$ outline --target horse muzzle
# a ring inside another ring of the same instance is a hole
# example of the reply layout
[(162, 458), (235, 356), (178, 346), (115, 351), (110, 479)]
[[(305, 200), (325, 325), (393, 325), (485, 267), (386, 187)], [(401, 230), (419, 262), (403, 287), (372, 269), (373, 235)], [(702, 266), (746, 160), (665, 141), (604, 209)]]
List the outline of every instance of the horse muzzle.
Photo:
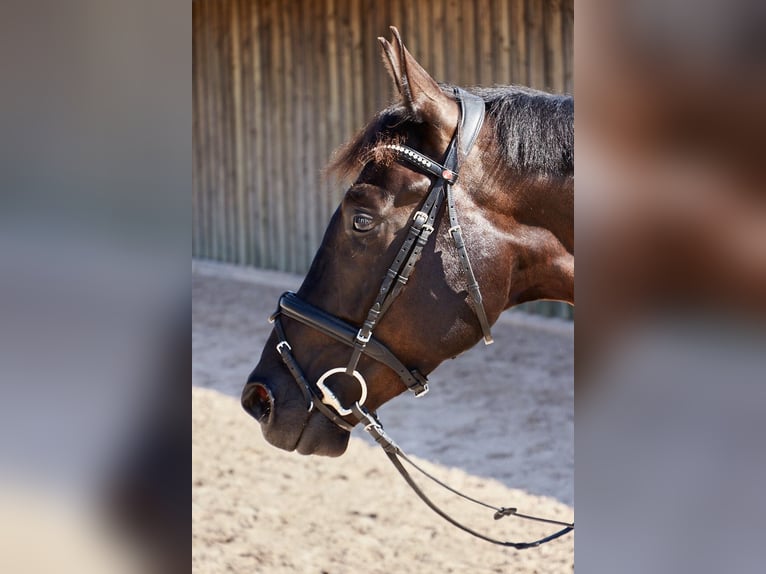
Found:
[(327, 456), (339, 456), (345, 452), (349, 438), (349, 434), (335, 425), (315, 409), (308, 410), (302, 397), (291, 380), (275, 381), (265, 377), (256, 377), (252, 376), (243, 389), (241, 397), (241, 403), (244, 410), (259, 422), (263, 436), (272, 446), (288, 451), (296, 451), (301, 454), (315, 454)]

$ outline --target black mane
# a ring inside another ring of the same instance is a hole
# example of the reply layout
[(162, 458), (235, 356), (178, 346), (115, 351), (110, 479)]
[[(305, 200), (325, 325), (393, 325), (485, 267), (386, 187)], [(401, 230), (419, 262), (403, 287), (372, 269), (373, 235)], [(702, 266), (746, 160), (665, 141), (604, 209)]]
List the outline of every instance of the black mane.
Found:
[[(572, 96), (554, 95), (524, 87), (514, 86), (498, 86), (490, 88), (472, 88), (468, 90), (485, 99), (487, 117), (492, 120), (500, 161), (509, 168), (525, 175), (571, 176), (574, 172), (574, 105)], [(328, 169), (343, 179), (355, 176), (364, 164), (372, 159), (379, 161), (391, 160), (379, 146), (397, 140), (396, 128), (413, 119), (407, 109), (401, 104), (395, 104), (383, 110), (358, 134), (339, 150)], [(452, 94), (452, 86), (442, 85), (444, 92)]]
[(474, 88), (469, 90), (485, 99), (487, 116), (493, 120), (495, 137), (503, 160), (510, 167), (527, 174), (565, 176), (574, 174), (574, 102), (571, 96), (554, 95), (518, 86), (504, 86), (489, 88)]

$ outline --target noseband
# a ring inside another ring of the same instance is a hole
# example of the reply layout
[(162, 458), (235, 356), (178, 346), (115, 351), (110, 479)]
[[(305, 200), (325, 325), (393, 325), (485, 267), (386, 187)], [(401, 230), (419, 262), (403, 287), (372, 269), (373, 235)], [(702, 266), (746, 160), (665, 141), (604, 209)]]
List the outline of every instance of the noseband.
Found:
[[(382, 343), (372, 336), (374, 328), (405, 286), (434, 228), (434, 224), (445, 199), (450, 226), (449, 231), (465, 273), (472, 305), (482, 330), (485, 345), (493, 342), (479, 287), (470, 262), (458, 220), (452, 188), (458, 177), (460, 152), (465, 158), (473, 147), (484, 120), (485, 107), (483, 99), (459, 88), (453, 88), (460, 110), (460, 120), (446, 151), (444, 162), (440, 163), (405, 145), (389, 144), (385, 146), (396, 154), (396, 159), (435, 179), (426, 198), (412, 217), (406, 238), (383, 279), (375, 301), (360, 328), (356, 327), (300, 299), (295, 293), (287, 292), (280, 297), (277, 311), (270, 318), (278, 339), (276, 349), (303, 394), (309, 412), (315, 408), (340, 428), (349, 432), (360, 422), (382, 448), (400, 473), (417, 494), (431, 509), (457, 527), (488, 542), (518, 549), (538, 546), (573, 530), (573, 524), (521, 514), (515, 508), (495, 507), (466, 496), (437, 480), (409, 459), (385, 432), (376, 416), (364, 407), (367, 394), (367, 383), (357, 368), (362, 353), (387, 366), (396, 373), (407, 388), (416, 398), (425, 395), (429, 390), (427, 378), (416, 369), (409, 369)], [(495, 510), (495, 520), (509, 515), (564, 526), (562, 530), (537, 541), (520, 543), (495, 540), (464, 526), (438, 508), (421, 490), (401, 463), (399, 456), (428, 478), (454, 493), (473, 502)], [(352, 348), (350, 359), (346, 366), (329, 369), (313, 385), (307, 379), (294, 356), (281, 321), (282, 315), (314, 329)], [(361, 397), (350, 407), (344, 407), (339, 399), (324, 382), (338, 372), (351, 376), (361, 386)], [(353, 425), (342, 417), (354, 418)]]

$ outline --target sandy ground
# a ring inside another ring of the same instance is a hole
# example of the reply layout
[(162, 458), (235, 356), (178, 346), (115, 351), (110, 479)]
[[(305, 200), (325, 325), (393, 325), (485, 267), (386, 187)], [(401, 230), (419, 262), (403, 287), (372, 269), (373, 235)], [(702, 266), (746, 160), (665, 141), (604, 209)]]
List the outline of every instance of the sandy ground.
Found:
[[(573, 534), (539, 548), (521, 551), (497, 547), (475, 540), (439, 519), (414, 496), (384, 456), (361, 431), (355, 431), (347, 453), (336, 460), (282, 452), (265, 443), (257, 425), (239, 406), (238, 397), (244, 380), (257, 361), (270, 328), (265, 319), (274, 308), (279, 292), (299, 285), (300, 277), (195, 261), (193, 268), (193, 572), (328, 572), (571, 572), (573, 568)], [(500, 506), (517, 506), (520, 511), (566, 520), (573, 519), (573, 331), (570, 323), (506, 312), (493, 329), (496, 343), (490, 347), (478, 346), (431, 374), (432, 391), (420, 401), (403, 395), (379, 410), (387, 430), (404, 449), (454, 486)], [(527, 540), (553, 532), (549, 527), (516, 519), (492, 520), (491, 510), (470, 508), (431, 489), (432, 496), (479, 530), (511, 540)]]

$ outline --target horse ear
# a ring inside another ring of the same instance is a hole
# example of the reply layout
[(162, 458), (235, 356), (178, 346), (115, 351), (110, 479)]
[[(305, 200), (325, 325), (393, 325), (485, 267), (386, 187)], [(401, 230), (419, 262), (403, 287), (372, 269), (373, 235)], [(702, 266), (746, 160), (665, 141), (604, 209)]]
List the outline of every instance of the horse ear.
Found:
[(438, 126), (454, 126), (458, 118), (458, 111), (456, 102), (445, 94), (436, 82), (407, 50), (403, 43), (396, 27), (390, 27), (394, 37), (393, 44), (382, 37), (377, 38), (383, 50), (384, 62), (404, 103), (418, 120), (428, 122)]

